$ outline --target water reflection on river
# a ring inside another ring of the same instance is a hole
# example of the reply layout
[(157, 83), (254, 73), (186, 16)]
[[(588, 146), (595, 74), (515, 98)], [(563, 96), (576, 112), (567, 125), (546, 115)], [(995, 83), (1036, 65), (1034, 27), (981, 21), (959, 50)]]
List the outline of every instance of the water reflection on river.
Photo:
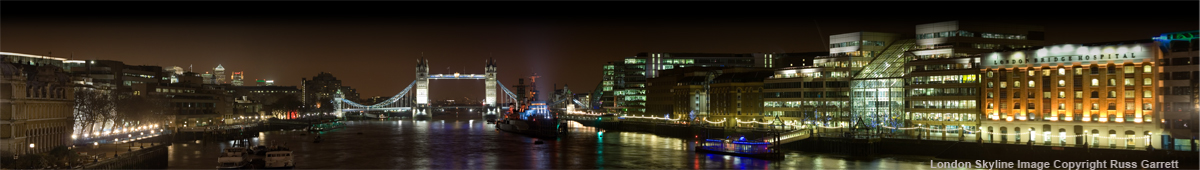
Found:
[[(271, 142), (289, 145), (296, 153), (297, 169), (815, 169), (927, 169), (929, 159), (911, 159), (883, 158), (867, 160), (853, 160), (831, 155), (788, 153), (785, 160), (773, 161), (715, 154), (695, 153), (691, 149), (695, 142), (690, 139), (659, 137), (652, 134), (629, 132), (602, 132), (598, 129), (579, 125), (573, 122), (569, 134), (556, 140), (548, 140), (543, 144), (534, 144), (535, 138), (495, 130), (493, 124), (488, 124), (477, 118), (440, 118), (427, 121), (402, 120), (382, 121), (348, 121), (344, 129), (331, 130), (320, 134), (324, 140), (319, 143), (312, 142), (316, 134), (301, 135), (300, 131), (277, 131), (265, 132), (249, 141), (255, 144), (265, 144)], [(170, 147), (170, 169), (201, 169), (214, 168), (220, 150), (231, 145), (232, 141), (199, 141), (177, 142)]]

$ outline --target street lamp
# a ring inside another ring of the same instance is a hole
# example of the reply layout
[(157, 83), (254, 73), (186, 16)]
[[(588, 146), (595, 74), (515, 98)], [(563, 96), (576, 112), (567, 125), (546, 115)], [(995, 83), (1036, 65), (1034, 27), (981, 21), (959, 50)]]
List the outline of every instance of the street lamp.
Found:
[(32, 154), (34, 147), (35, 149), (35, 145), (34, 143), (30, 143), (29, 146), (30, 149), (28, 150), (27, 154)]

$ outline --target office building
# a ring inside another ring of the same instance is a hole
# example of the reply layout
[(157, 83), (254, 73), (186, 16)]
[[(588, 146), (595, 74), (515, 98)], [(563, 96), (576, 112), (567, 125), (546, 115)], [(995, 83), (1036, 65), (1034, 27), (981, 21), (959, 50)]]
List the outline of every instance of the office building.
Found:
[(1158, 91), (1161, 96), (1157, 101), (1159, 108), (1154, 108), (1162, 115), (1164, 132), (1162, 137), (1164, 145), (1161, 149), (1195, 151), (1196, 138), (1200, 136), (1197, 124), (1197, 113), (1200, 109), (1198, 80), (1200, 80), (1199, 65), (1200, 61), (1197, 35), (1198, 31), (1189, 31), (1165, 33), (1153, 38), (1153, 40), (1157, 41), (1162, 49), (1162, 58), (1157, 59), (1160, 69), (1158, 79), (1161, 83)]
[(895, 126), (903, 126), (903, 77), (908, 70), (901, 68), (907, 60), (904, 53), (915, 45), (913, 40), (903, 38), (900, 34), (873, 32), (855, 32), (830, 36), (830, 50), (828, 56), (816, 57), (810, 67), (790, 67), (778, 69), (774, 76), (764, 81), (764, 109), (767, 117), (779, 117), (779, 121), (790, 124), (803, 123), (818, 124), (835, 129), (851, 131), (876, 127), (880, 125)]
[(233, 72), (231, 76), (231, 84), (235, 86), (242, 86), (244, 85), (243, 78), (243, 72), (239, 72)]
[(640, 53), (635, 56), (626, 58), (622, 61), (610, 62), (604, 66), (604, 74), (598, 89), (593, 92), (592, 101), (593, 108), (598, 107), (610, 113), (621, 113), (638, 115), (646, 113), (646, 79), (660, 76), (660, 71), (678, 68), (695, 67), (774, 67), (776, 54), (751, 53), (743, 54), (721, 53)]
[(212, 84), (228, 84), (227, 79), (225, 73), (225, 68), (221, 65), (219, 64), (218, 66), (213, 69), (213, 77), (214, 79)]
[(979, 58), (975, 54), (988, 53), (997, 50), (1023, 49), (1043, 45), (1044, 34), (1041, 26), (960, 21), (949, 21), (916, 25), (916, 47), (910, 51), (912, 59), (904, 65), (912, 72), (903, 77), (906, 81), (906, 105), (904, 118), (914, 126), (936, 129), (945, 129), (947, 133), (924, 131), (923, 138), (959, 140), (975, 140), (979, 138), (972, 134), (962, 133), (964, 129), (977, 129), (982, 116), (979, 110)]
[[(128, 65), (120, 61), (104, 60), (96, 60), (78, 61), (72, 60), (66, 64), (72, 65), (70, 71), (74, 76), (90, 78), (93, 86), (103, 89), (115, 90), (116, 93), (124, 95), (140, 95), (148, 93), (150, 89), (146, 89), (145, 86), (150, 85), (151, 86), (170, 81), (169, 77), (162, 67), (158, 66), (142, 65)], [(168, 77), (167, 81), (162, 79)]]
[(217, 84), (215, 78), (214, 80), (214, 75), (209, 72), (204, 72), (206, 73), (201, 74), (201, 76), (203, 80), (203, 84)]

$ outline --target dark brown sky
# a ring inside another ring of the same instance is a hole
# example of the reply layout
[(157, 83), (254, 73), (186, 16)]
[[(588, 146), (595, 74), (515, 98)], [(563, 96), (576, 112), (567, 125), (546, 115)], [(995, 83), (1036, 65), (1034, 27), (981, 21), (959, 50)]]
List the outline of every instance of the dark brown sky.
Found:
[[(600, 82), (601, 65), (643, 52), (702, 52), (725, 53), (774, 52), (810, 52), (827, 51), (828, 35), (860, 31), (874, 31), (912, 34), (916, 24), (955, 20), (970, 20), (1039, 25), (1045, 26), (1047, 43), (1080, 43), (1144, 39), (1166, 32), (1196, 30), (1200, 25), (1196, 1), (1160, 2), (776, 2), (737, 3), (727, 2), (629, 2), (602, 3), (558, 2), (356, 2), (204, 2), (200, 3), (98, 2), (46, 2), (38, 3), (5, 1), (0, 18), (0, 51), (64, 57), (74, 54), (74, 59), (123, 60), (126, 64), (193, 67), (195, 72), (206, 72), (221, 63), (229, 72), (244, 71), (248, 82), (257, 79), (274, 79), (278, 85), (298, 86), (301, 78), (309, 78), (323, 71), (332, 73), (347, 85), (357, 88), (363, 97), (395, 95), (413, 80), (415, 60), (423, 55), (430, 60), (432, 73), (482, 73), (484, 58), (498, 58), (500, 80), (507, 86), (515, 85), (517, 78), (540, 74), (539, 84), (545, 92), (553, 83), (568, 84), (576, 92), (591, 91)], [(481, 80), (437, 80), (432, 83), (434, 99), (482, 98), (483, 85)]]

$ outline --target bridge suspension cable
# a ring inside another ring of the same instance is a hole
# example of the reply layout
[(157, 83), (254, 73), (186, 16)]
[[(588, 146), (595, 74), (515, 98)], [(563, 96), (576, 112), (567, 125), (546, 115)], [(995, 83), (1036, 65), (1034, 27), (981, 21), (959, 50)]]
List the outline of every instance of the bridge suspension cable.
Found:
[(366, 107), (373, 108), (386, 106), (394, 103), (398, 101), (406, 95), (412, 88), (415, 84), (416, 82), (415, 80), (407, 86), (404, 90), (392, 97), (382, 102), (372, 105), (368, 106), (353, 102), (354, 101), (347, 100), (343, 98), (338, 98), (338, 100), (340, 100), (346, 103), (356, 107)]
[(508, 89), (507, 90), (507, 86), (503, 85), (499, 80), (497, 80), (497, 84), (505, 93), (511, 99), (515, 102), (520, 102), (518, 101), (517, 100), (517, 96)]

